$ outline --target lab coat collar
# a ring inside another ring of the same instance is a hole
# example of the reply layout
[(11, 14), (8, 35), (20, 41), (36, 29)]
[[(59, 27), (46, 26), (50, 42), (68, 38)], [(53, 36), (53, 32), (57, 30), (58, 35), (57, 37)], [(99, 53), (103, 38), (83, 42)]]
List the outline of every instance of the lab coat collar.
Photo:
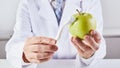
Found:
[[(72, 15), (76, 13), (76, 9), (79, 9), (80, 11), (80, 5), (79, 7), (80, 3), (80, 0), (73, 0), (75, 1), (71, 0), (66, 0), (65, 5), (61, 19), (60, 23), (59, 28), (65, 23), (69, 21)], [(56, 16), (52, 7), (50, 3), (51, 0), (41, 0), (42, 3), (44, 3), (44, 5), (48, 7), (47, 9), (51, 10), (49, 12), (51, 15), (51, 17), (54, 22), (51, 23), (57, 26), (55, 27), (58, 27), (58, 24)]]

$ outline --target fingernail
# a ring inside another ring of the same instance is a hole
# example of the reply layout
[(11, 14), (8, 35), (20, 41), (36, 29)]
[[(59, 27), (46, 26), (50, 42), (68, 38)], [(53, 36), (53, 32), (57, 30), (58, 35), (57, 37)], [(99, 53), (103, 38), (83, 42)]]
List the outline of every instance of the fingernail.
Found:
[(93, 34), (96, 34), (98, 32), (94, 31), (93, 30)]
[(85, 39), (89, 39), (89, 35), (88, 37), (86, 34)]
[(58, 49), (57, 46), (52, 46), (51, 49), (56, 51)]
[(89, 33), (92, 35), (94, 35), (94, 31), (93, 30)]
[(48, 41), (50, 42), (48, 43), (55, 44), (56, 44), (57, 41), (52, 39)]
[(73, 37), (71, 37), (71, 40), (73, 40)]
[(73, 37), (72, 40), (74, 43), (76, 41), (76, 37)]

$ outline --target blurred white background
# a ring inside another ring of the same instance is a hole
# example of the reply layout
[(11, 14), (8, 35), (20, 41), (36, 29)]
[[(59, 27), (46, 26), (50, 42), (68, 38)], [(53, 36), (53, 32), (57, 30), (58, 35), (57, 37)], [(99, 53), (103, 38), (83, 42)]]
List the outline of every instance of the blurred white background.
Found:
[[(119, 54), (120, 46), (120, 22), (119, 24), (120, 20), (120, 6), (119, 8), (120, 4), (119, 5), (120, 1), (120, 0), (101, 0), (102, 4), (103, 11), (104, 27), (104, 34), (107, 44), (107, 54), (106, 58), (120, 59), (120, 52)], [(3, 58), (5, 58), (5, 53), (4, 49), (5, 45), (9, 38), (12, 34), (13, 30), (13, 27), (15, 23), (16, 11), (20, 0), (0, 0), (0, 59)]]
[(16, 12), (18, 5), (18, 4), (20, 0), (0, 0), (0, 59), (6, 58), (5, 57), (5, 45), (9, 38), (13, 32), (13, 27), (15, 23)]

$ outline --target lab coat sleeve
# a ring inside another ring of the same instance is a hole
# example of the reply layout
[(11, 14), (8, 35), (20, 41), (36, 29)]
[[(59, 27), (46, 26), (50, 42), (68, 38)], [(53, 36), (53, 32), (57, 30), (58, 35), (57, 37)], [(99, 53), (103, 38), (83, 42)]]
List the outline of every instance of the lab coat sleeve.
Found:
[(27, 37), (29, 37), (33, 36), (32, 30), (31, 29), (30, 20), (29, 16), (30, 18), (29, 14), (29, 10), (27, 4), (27, 0), (23, 0), (19, 3), (21, 4), (19, 5), (17, 14), (16, 19), (16, 23), (14, 29), (14, 33), (12, 37), (8, 42), (6, 45), (6, 56), (7, 60), (11, 62), (12, 65), (16, 68), (21, 68), (22, 65), (24, 65), (22, 58), (24, 44)]
[(105, 57), (106, 53), (106, 44), (102, 34), (103, 29), (103, 25), (102, 12), (100, 0), (83, 0), (83, 9), (85, 12), (89, 12), (90, 13), (96, 18), (97, 24), (97, 29), (96, 30), (101, 34), (102, 40), (101, 38), (101, 43), (100, 43), (98, 51), (90, 58), (89, 59), (85, 59), (81, 57), (78, 55), (76, 56), (77, 62), (78, 65), (82, 64), (82, 66), (87, 66), (96, 62), (97, 62), (97, 60), (103, 59)]

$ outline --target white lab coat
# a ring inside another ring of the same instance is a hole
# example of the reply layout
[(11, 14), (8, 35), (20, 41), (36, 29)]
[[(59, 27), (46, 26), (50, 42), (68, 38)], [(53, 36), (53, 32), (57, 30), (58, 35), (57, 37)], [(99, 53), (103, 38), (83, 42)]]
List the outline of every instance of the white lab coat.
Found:
[[(14, 33), (12, 37), (9, 41), (6, 46), (6, 51), (7, 59), (17, 68), (18, 68), (22, 66), (23, 68), (27, 67), (32, 68), (36, 68), (37, 64), (25, 64), (22, 59), (22, 57), (23, 49), (26, 38), (33, 36), (45, 36), (53, 38), (55, 38), (59, 29), (63, 24), (63, 23), (67, 22), (74, 13), (76, 13), (76, 9), (77, 9), (81, 10), (80, 5), (80, 1), (82, 0), (66, 0), (65, 6), (61, 20), (60, 25), (59, 27), (57, 21), (57, 20), (55, 15), (53, 9), (50, 4), (50, 0), (22, 0), (19, 6), (17, 15), (16, 22), (14, 30)], [(59, 49), (54, 56), (53, 59), (75, 59), (76, 57), (77, 61), (76, 62), (81, 66), (86, 66), (86, 64), (90, 64), (90, 63), (98, 60), (104, 57), (106, 53), (106, 47), (105, 42), (103, 38), (102, 39), (99, 50), (94, 54), (94, 56), (89, 59), (84, 59), (79, 56), (77, 56), (77, 51), (72, 44), (70, 40), (70, 36), (68, 30), (68, 28), (66, 27), (63, 32), (61, 38), (58, 42), (57, 45), (59, 48)], [(97, 31), (101, 33), (102, 36), (102, 34), (103, 24), (101, 8), (100, 0), (83, 0), (83, 5), (82, 3), (83, 11), (84, 11), (88, 12), (92, 14), (93, 14), (97, 21)]]

